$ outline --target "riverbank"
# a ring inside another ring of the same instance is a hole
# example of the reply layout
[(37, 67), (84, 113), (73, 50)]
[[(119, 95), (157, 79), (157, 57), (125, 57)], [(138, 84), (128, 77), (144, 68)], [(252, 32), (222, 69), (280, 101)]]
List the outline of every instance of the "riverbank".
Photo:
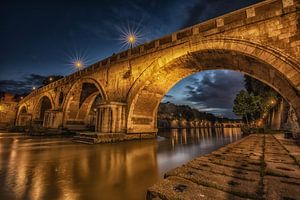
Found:
[(252, 134), (234, 143), (230, 144), (215, 151), (210, 154), (195, 159), (180, 167), (176, 168), (165, 174), (165, 179), (156, 184), (148, 189), (147, 196), (147, 200), (156, 199), (251, 199), (290, 199), (299, 199), (300, 195), (300, 149), (299, 144), (292, 140), (284, 139), (282, 134), (273, 135), (269, 134)]

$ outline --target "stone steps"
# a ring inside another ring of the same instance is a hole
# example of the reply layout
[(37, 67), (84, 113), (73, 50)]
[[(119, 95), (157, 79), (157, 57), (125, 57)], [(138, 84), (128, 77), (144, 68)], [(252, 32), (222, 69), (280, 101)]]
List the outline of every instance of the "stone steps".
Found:
[(88, 144), (107, 143), (121, 142), (125, 140), (126, 136), (124, 133), (80, 133), (80, 135), (76, 136), (73, 137), (73, 141), (76, 142), (84, 143)]

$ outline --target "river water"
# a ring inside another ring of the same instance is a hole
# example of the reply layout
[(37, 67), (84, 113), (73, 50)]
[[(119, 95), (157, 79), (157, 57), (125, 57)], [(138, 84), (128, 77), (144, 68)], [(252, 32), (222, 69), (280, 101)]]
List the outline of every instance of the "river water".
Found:
[(110, 144), (87, 145), (83, 144), (73, 143), (70, 138), (40, 138), (24, 136), (17, 134), (0, 133), (0, 199), (6, 200), (21, 199), (35, 199), (39, 200), (54, 199), (65, 199), (74, 200), (78, 199), (91, 200), (117, 200), (121, 199), (136, 200), (145, 199), (147, 188), (154, 184), (162, 178), (164, 173), (171, 169), (181, 165), (190, 160), (198, 156), (206, 154), (218, 148), (241, 138), (241, 132), (239, 128), (210, 129), (185, 129), (179, 130), (175, 129), (171, 130), (160, 131), (158, 138), (154, 140), (132, 141)]

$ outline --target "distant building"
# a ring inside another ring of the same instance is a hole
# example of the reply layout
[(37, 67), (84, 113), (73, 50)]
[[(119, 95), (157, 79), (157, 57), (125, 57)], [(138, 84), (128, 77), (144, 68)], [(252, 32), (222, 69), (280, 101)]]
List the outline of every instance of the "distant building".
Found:
[(14, 124), (17, 110), (17, 101), (15, 101), (14, 97), (15, 96), (9, 93), (5, 93), (3, 97), (0, 100), (0, 129), (5, 129), (8, 127), (6, 126), (12, 125)]

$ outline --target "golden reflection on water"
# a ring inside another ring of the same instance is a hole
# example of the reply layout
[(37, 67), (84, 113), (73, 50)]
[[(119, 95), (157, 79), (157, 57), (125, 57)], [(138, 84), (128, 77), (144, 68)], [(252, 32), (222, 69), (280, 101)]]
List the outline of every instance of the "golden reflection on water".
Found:
[(162, 178), (163, 174), (167, 171), (188, 161), (200, 155), (208, 153), (218, 148), (231, 141), (237, 140), (241, 137), (239, 128), (235, 130), (221, 129), (207, 129), (173, 129), (160, 133), (167, 138), (160, 137), (156, 140), (133, 141), (113, 144), (87, 145), (74, 143), (68, 138), (39, 139), (20, 136), (0, 136), (0, 199), (68, 199), (72, 200), (81, 199), (108, 199), (112, 200), (119, 199), (145, 199), (146, 189)]

